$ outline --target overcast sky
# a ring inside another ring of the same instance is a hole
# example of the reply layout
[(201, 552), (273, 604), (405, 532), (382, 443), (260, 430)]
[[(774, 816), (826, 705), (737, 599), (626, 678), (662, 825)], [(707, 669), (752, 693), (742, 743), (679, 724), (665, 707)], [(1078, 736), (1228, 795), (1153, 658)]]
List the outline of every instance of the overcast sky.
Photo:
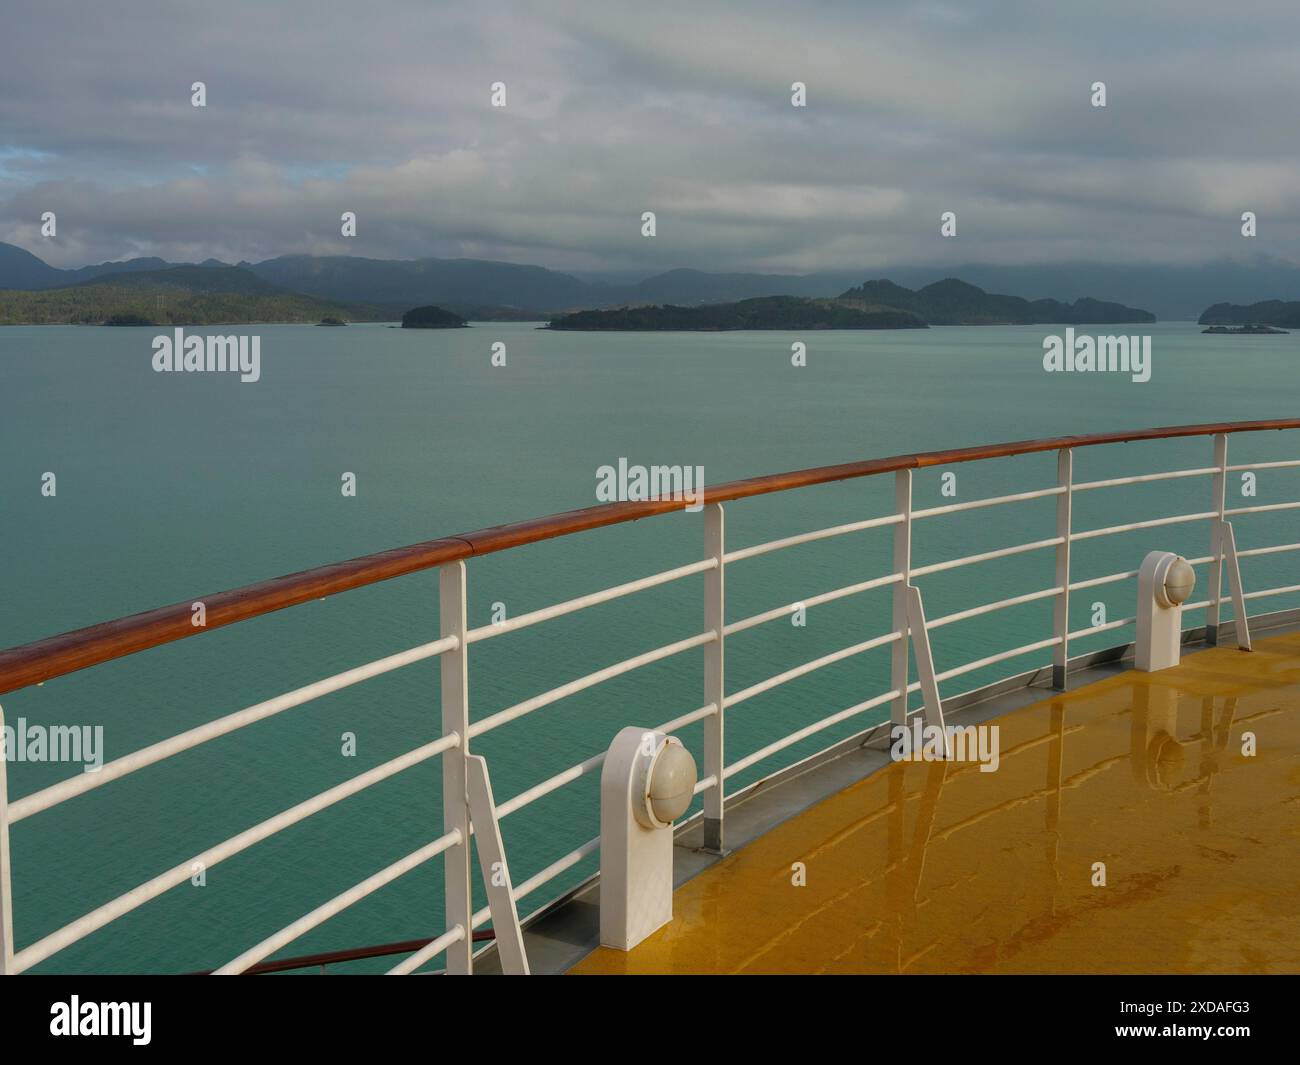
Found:
[[(1007, 263), (1074, 260), (1186, 262), (1264, 254), (1300, 258), (1300, 3), (1185, 0), (919, 3), (620, 0), (443, 4), (427, 0), (136, 2), (0, 1), (0, 236), (61, 267), (148, 254), (175, 260), (256, 260), (290, 252), (492, 258), (577, 270), (694, 268), (783, 272), (981, 261)], [(1240, 236), (1242, 210), (1258, 212), (1259, 237)], [(958, 213), (957, 237), (939, 236), (941, 211)], [(341, 238), (339, 215), (357, 212), (358, 237)], [(40, 215), (57, 212), (57, 239), (40, 236)], [(807, 83), (807, 108), (791, 107), (791, 82)], [(656, 211), (658, 236), (641, 237), (640, 214)], [(191, 107), (192, 82), (207, 83), (207, 108)], [(1108, 107), (1090, 106), (1092, 82), (1105, 81)], [(507, 107), (490, 106), (490, 84), (506, 83)]]

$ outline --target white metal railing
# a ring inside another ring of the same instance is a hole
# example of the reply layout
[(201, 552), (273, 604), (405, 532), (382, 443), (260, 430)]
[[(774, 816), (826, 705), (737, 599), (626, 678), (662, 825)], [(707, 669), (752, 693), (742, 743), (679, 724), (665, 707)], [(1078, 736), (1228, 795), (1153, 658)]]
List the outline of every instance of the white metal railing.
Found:
[(492, 623), (469, 631), (466, 638), (469, 645), (502, 634), (516, 631), (635, 593), (717, 568), (718, 564), (715, 559), (709, 558), (648, 577), (521, 615), (514, 618)]
[[(466, 565), (460, 560), (441, 566), (439, 638), (239, 710), (16, 800), (9, 802), (5, 759), (0, 758), (0, 972), (21, 973), (190, 878), (198, 865), (207, 868), (410, 767), (441, 758), (444, 822), (437, 837), (246, 949), (216, 971), (242, 973), (397, 878), (443, 855), (445, 932), (391, 968), (393, 975), (414, 972), (445, 952), (448, 973), (472, 971), (473, 931), (489, 921), (518, 925), (513, 906), (598, 852), (598, 838), (568, 852), (509, 891), (509, 914), (489, 906), (472, 912), (470, 853), (472, 837), (536, 802), (601, 769), (606, 755), (597, 753), (521, 791), (490, 810), (487, 824), (469, 814), (470, 741), (595, 685), (696, 648), (704, 651), (703, 705), (658, 727), (667, 733), (701, 721), (704, 725), (704, 763), (696, 793), (702, 795), (705, 847), (722, 850), (728, 780), (801, 742), (888, 703), (894, 723), (907, 720), (909, 693), (922, 692), (925, 712), (939, 711), (937, 684), (1010, 660), (1050, 649), (1054, 687), (1064, 688), (1071, 641), (1134, 624), (1132, 616), (1073, 631), (1068, 630), (1070, 592), (1133, 580), (1137, 569), (1072, 580), (1072, 543), (1171, 525), (1209, 521), (1212, 553), (1189, 561), (1210, 567), (1210, 596), (1184, 609), (1207, 609), (1207, 642), (1217, 642), (1223, 569), (1228, 566), (1240, 628), (1246, 625), (1244, 601), (1300, 591), (1300, 584), (1241, 592), (1237, 559), (1300, 550), (1300, 541), (1236, 551), (1229, 518), (1299, 508), (1300, 502), (1226, 508), (1225, 478), (1230, 471), (1300, 467), (1300, 459), (1228, 466), (1226, 434), (1214, 435), (1214, 465), (1074, 484), (1071, 447), (1058, 451), (1057, 483), (1052, 487), (922, 509), (912, 509), (912, 469), (896, 471), (894, 512), (728, 551), (722, 503), (708, 503), (704, 511), (704, 556), (700, 560), (482, 627), (467, 628)], [(9, 826), (158, 762), (351, 685), (432, 657), (441, 661), (440, 736), (320, 793), (209, 848), (19, 950), (14, 947), (9, 852)], [(704, 630), (589, 673), (470, 723), (468, 651), (472, 645), (679, 580), (704, 577)], [(725, 616), (725, 575), (728, 565), (797, 546), (878, 528), (894, 529), (891, 571), (728, 623)], [(794, 613), (887, 586), (892, 590), (892, 617), (886, 632), (790, 668), (732, 693), (726, 692), (725, 639)], [(888, 689), (787, 734), (728, 763), (723, 730), (727, 713), (751, 699), (824, 667), (888, 646), (892, 649)], [(1056, 536), (915, 567), (911, 562), (914, 522), (991, 507), (1049, 499), (1056, 502)], [(963, 609), (925, 622), (914, 580), (1047, 548), (1055, 550), (1055, 579), (1051, 586)], [(1073, 529), (1072, 498), (1077, 492), (1203, 476), (1212, 477), (1211, 509), (1082, 531)], [(1053, 635), (936, 672), (930, 659), (928, 631), (1043, 599), (1054, 601)], [(908, 644), (914, 647), (921, 679), (910, 681)]]
[(896, 525), (905, 520), (901, 514), (891, 514), (883, 517), (845, 524), (833, 527), (771, 541), (724, 554), (725, 563), (732, 563), (790, 547), (878, 527)]
[(913, 521), (919, 519), (1016, 502), (1026, 501), (1064, 494), (1068, 490), (1061, 486), (1052, 488), (974, 500), (966, 502), (913, 511), (911, 517)]
[(718, 640), (718, 633), (710, 631), (647, 652), (594, 672), (504, 709), (470, 725), (468, 732), (471, 739), (559, 700), (628, 672)]
[(176, 754), (341, 689), (454, 648), (455, 639), (442, 639), (355, 668), (251, 706), (109, 762), (94, 773), (84, 773), (60, 782), (10, 804), (7, 823), (12, 824)]

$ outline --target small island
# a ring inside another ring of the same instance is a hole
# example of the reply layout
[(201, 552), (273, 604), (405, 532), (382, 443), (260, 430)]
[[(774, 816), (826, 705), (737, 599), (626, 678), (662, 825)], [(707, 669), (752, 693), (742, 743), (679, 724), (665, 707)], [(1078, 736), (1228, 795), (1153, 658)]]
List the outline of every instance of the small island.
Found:
[(1218, 325), (1211, 326), (1203, 330), (1203, 334), (1230, 335), (1287, 335), (1288, 331), (1261, 324), (1246, 324), (1233, 327)]
[(456, 328), (467, 327), (468, 323), (457, 314), (436, 306), (429, 305), (412, 309), (402, 316), (401, 328)]
[(345, 326), (349, 323), (339, 318), (330, 316), (326, 316), (317, 323), (318, 326), (327, 327), (340, 327)]

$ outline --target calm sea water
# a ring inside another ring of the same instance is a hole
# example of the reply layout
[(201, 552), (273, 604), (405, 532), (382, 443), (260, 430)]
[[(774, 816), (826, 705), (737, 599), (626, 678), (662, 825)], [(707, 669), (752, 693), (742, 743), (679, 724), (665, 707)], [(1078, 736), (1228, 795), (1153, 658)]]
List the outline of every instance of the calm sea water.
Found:
[[(263, 379), (150, 371), (152, 329), (23, 327), (0, 329), (0, 490), (4, 503), (0, 646), (17, 643), (366, 552), (591, 504), (601, 464), (702, 464), (707, 483), (868, 457), (1040, 436), (1205, 421), (1294, 416), (1300, 337), (1211, 337), (1189, 322), (1155, 325), (1153, 380), (1137, 385), (1121, 375), (1048, 375), (1041, 370), (1042, 327), (948, 328), (891, 333), (553, 334), (520, 323), (418, 333), (382, 327), (259, 326)], [(14, 825), (15, 920), (18, 948), (254, 823), (438, 735), (437, 663), (424, 662), (310, 703)], [(289, 689), (436, 637), (437, 575), (422, 573), (216, 631), (3, 697), (7, 721), (102, 725), (109, 759)], [(205, 887), (181, 886), (44, 963), (50, 971), (184, 971), (212, 967), (441, 833), (438, 770), (431, 764), (407, 772), (209, 870)], [(701, 631), (700, 577), (475, 646), (471, 654), (472, 715), (476, 719), (605, 665)], [(698, 650), (606, 683), (481, 738), (498, 801), (600, 751), (623, 724), (655, 725), (702, 703)], [(691, 561), (701, 554), (702, 517), (681, 513), (471, 561), (469, 623), (486, 624), (498, 602), (512, 615)], [(728, 620), (888, 572), (890, 532), (882, 528), (739, 563), (728, 570)], [(888, 630), (887, 590), (812, 609), (803, 628), (776, 621), (728, 641), (728, 691)], [(737, 707), (727, 719), (729, 758), (886, 689), (889, 651), (881, 649), (816, 672)], [(732, 548), (889, 511), (893, 484), (888, 476), (728, 504), (727, 533)], [(417, 937), (442, 930), (438, 859), (292, 944), (294, 954)], [(597, 833), (597, 779), (594, 774), (508, 818), (503, 830), (516, 884)], [(914, 533), (915, 565), (1055, 535), (1050, 499), (924, 522)], [(1051, 551), (921, 579), (930, 616), (1050, 586)], [(1050, 635), (1051, 605), (1046, 600), (938, 630), (934, 643), (939, 669)], [(1078, 495), (1077, 529), (1209, 508), (1208, 477)], [(1135, 568), (1147, 549), (1206, 554), (1209, 532), (1200, 525), (1146, 531), (1077, 544), (1075, 579)], [(1209, 438), (1080, 450), (1077, 481), (1210, 464)], [(1056, 457), (1048, 455), (955, 467), (958, 501), (1052, 485)], [(1131, 582), (1074, 595), (1071, 628), (1087, 627), (1096, 602), (1114, 619), (1134, 613)], [(1288, 511), (1238, 519), (1239, 547), (1296, 541), (1294, 517)], [(1231, 462), (1296, 457), (1294, 433), (1234, 437)], [(1281, 554), (1243, 563), (1248, 587), (1296, 584), (1295, 559)], [(732, 780), (735, 787), (880, 718), (877, 713), (823, 734)], [(69, 774), (67, 765), (10, 764), (10, 796), (23, 796)], [(1300, 497), (1297, 471), (1262, 471), (1255, 503)], [(950, 693), (1045, 662), (1041, 653), (953, 681)], [(942, 505), (939, 469), (916, 475), (916, 507)], [(526, 913), (594, 868), (591, 861), (524, 901)], [(1127, 630), (1075, 642), (1072, 653), (1129, 639)], [(808, 343), (808, 367), (789, 365), (794, 340)], [(507, 343), (508, 367), (489, 365), (493, 342)], [(341, 495), (342, 473), (357, 475), (356, 498)], [(44, 472), (57, 474), (57, 496), (41, 496)], [(356, 735), (356, 757), (341, 756), (343, 733)], [(1260, 610), (1296, 605), (1283, 596), (1257, 603)], [(699, 725), (683, 733), (698, 753)]]

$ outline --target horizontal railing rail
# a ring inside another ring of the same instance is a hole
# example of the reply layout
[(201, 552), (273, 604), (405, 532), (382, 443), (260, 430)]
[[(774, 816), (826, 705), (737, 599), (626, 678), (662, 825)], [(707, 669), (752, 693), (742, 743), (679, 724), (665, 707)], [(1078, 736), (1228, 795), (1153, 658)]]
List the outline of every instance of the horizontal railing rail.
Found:
[[(323, 566), (66, 633), (0, 652), (0, 694), (120, 657), (293, 606), (412, 573), (561, 536), (682, 510), (683, 500), (657, 499), (611, 503), (456, 535)], [(905, 470), (1117, 443), (1300, 428), (1300, 418), (1216, 423), (1029, 440), (1011, 443), (895, 456), (742, 480), (704, 489), (704, 503), (722, 503), (770, 493)], [(201, 629), (193, 626), (193, 603), (204, 602), (207, 623)]]
[[(265, 959), (395, 880), (441, 856), (444, 864), (446, 930), (421, 944), (389, 972), (414, 972), (444, 953), (448, 972), (469, 972), (482, 925), (516, 919), (513, 906), (598, 853), (598, 837), (572, 849), (508, 891), (509, 916), (489, 906), (472, 911), (469, 851), (488, 826), (470, 816), (464, 791), (471, 741), (573, 695), (690, 650), (704, 650), (704, 704), (658, 727), (665, 733), (704, 723), (704, 764), (694, 793), (702, 796), (705, 846), (720, 851), (728, 781), (800, 743), (886, 704), (894, 725), (907, 720), (909, 695), (920, 691), (928, 710), (940, 684), (1017, 658), (1051, 650), (1054, 686), (1064, 688), (1070, 641), (1130, 626), (1134, 617), (1069, 630), (1069, 593), (1135, 579), (1136, 569), (1072, 580), (1072, 544), (1167, 526), (1210, 522), (1212, 554), (1188, 560), (1209, 570), (1210, 597), (1184, 608), (1207, 610), (1207, 640), (1216, 642), (1224, 569), (1228, 565), (1241, 632), (1246, 600), (1300, 592), (1300, 583), (1241, 592), (1236, 560), (1300, 550), (1300, 542), (1237, 550), (1228, 519), (1300, 509), (1300, 501), (1227, 508), (1224, 478), (1231, 471), (1300, 467), (1300, 460), (1228, 465), (1227, 440), (1231, 433), (1300, 428), (1300, 419), (1189, 426), (1078, 436), (905, 455), (734, 482), (704, 490), (704, 558), (474, 629), (466, 625), (465, 559), (553, 538), (686, 508), (681, 498), (610, 504), (437, 540), (323, 567), (49, 638), (0, 653), (0, 694), (212, 629), (369, 584), (436, 567), (442, 579), (439, 638), (267, 699), (108, 762), (99, 771), (70, 778), (10, 802), (4, 758), (0, 766), (0, 972), (23, 972), (189, 879), (196, 861), (207, 868), (406, 769), (441, 758), (444, 793), (443, 830), (421, 846), (240, 952), (216, 972), (276, 971)], [(238, 833), (77, 918), (20, 950), (13, 941), (8, 838), (12, 825), (188, 750), (406, 665), (433, 659), (442, 661), (441, 735)], [(470, 722), (468, 659), (470, 646), (697, 575), (705, 581), (703, 630), (588, 673)], [(727, 622), (724, 573), (728, 565), (802, 545), (883, 528), (893, 535), (893, 563), (888, 572)], [(729, 692), (725, 682), (725, 640), (791, 614), (878, 589), (890, 589), (893, 616), (884, 631)], [(890, 680), (883, 690), (728, 761), (724, 740), (725, 716), (748, 701), (826, 667), (890, 647)], [(724, 534), (722, 503), (780, 491), (887, 473), (895, 474), (895, 506), (890, 512), (728, 551)], [(917, 521), (1042, 501), (1055, 502), (1057, 535), (920, 565), (912, 564), (912, 538)], [(1058, 482), (1048, 487), (920, 509), (912, 508), (912, 473), (919, 468), (1056, 451)], [(971, 606), (925, 621), (914, 581), (986, 562), (1052, 549), (1057, 576), (1044, 587)], [(1076, 492), (1211, 476), (1211, 508), (1092, 529), (1074, 529), (1071, 499)], [(929, 631), (1043, 600), (1053, 603), (1053, 634), (940, 670), (930, 661)], [(1215, 465), (1074, 483), (1072, 456), (1077, 447), (1195, 436), (1214, 437)], [(599, 750), (490, 807), (490, 827), (602, 769), (605, 753)], [(912, 682), (907, 659), (909, 643), (920, 660), (923, 642), (926, 669)], [(204, 603), (207, 628), (192, 626), (192, 605)]]

